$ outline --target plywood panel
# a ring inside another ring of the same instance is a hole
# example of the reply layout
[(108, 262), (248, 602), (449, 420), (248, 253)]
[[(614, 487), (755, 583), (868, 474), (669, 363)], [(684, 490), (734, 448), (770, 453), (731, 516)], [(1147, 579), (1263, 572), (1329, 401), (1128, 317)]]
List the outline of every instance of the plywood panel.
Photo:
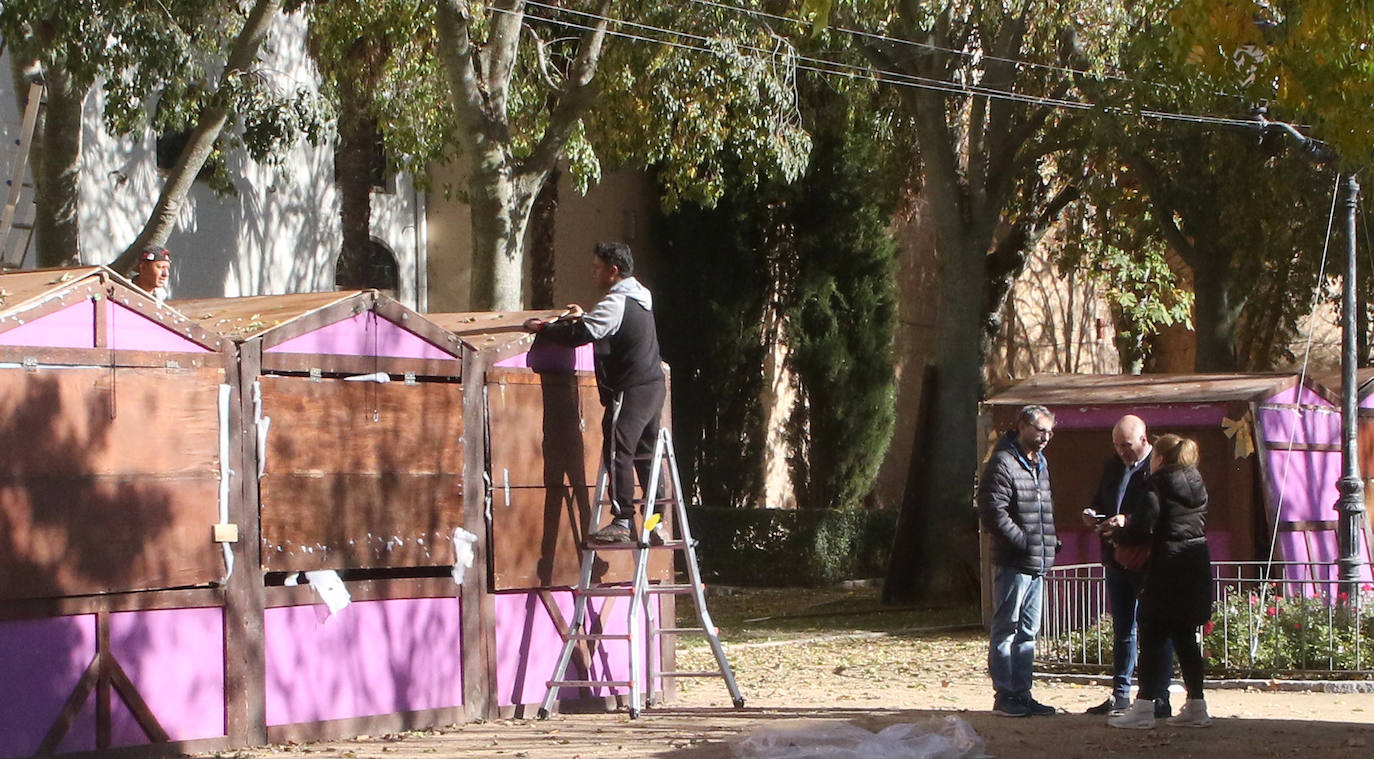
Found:
[(271, 418), (265, 471), (269, 478), (275, 473), (461, 473), (463, 437), (462, 386), (456, 383), (382, 384), (334, 379), (311, 381), (305, 377), (262, 377), (263, 415)]
[(260, 483), (263, 566), (270, 570), (426, 566), (452, 563), (451, 532), (463, 524), (463, 425), (461, 385), (444, 383), (390, 384), (336, 380), (313, 381), (301, 377), (263, 377), (263, 414), (271, 419), (264, 476)]
[(73, 477), (0, 486), (0, 599), (38, 598), (198, 585), (222, 579), (224, 568), (220, 552), (211, 539), (211, 525), (218, 520), (218, 479), (152, 479), (144, 477)]
[(12, 482), (26, 478), (97, 474), (135, 475), (217, 476), (219, 451), (218, 386), (225, 380), (222, 369), (72, 368), (0, 369), (0, 481)]
[(498, 381), (488, 383), (487, 391), (490, 422), (492, 480), (494, 487), (529, 487), (593, 485), (599, 471), (602, 441), (601, 424), (603, 413), (593, 377), (568, 374), (534, 374), (528, 371), (514, 370), (505, 374), (491, 372)]
[(278, 474), (261, 482), (263, 567), (275, 571), (386, 567), (414, 567), (452, 564), (455, 558), (451, 539), (454, 529), (462, 525), (461, 475), (389, 473)]
[(224, 373), (219, 369), (46, 368), (0, 370), (0, 542), (0, 599), (37, 598), (194, 585), (219, 580), (224, 571), (220, 552), (210, 538), (219, 507), (219, 448), (218, 389)]
[[(595, 493), (593, 488), (565, 488), (511, 488), (509, 493), (499, 489), (494, 493), (491, 526), (492, 535), (493, 587), (498, 591), (529, 588), (570, 587), (577, 584), (581, 565), (581, 547), (590, 515), (590, 505)], [(631, 582), (633, 574), (632, 551), (607, 551), (600, 554), (593, 579), (598, 582)], [(670, 551), (653, 551), (650, 569), (652, 579), (667, 580), (671, 573)], [(603, 513), (603, 523), (609, 520), (609, 513)]]

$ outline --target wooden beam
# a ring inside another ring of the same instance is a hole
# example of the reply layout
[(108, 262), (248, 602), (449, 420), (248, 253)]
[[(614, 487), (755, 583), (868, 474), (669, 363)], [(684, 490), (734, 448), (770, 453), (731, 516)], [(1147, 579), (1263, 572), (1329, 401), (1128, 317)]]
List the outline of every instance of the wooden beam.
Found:
[(498, 717), (497, 698), (495, 627), (495, 605), (490, 593), (490, 544), (486, 513), (490, 507), (491, 494), (487, 474), (487, 432), (488, 420), (485, 392), (486, 356), (478, 352), (465, 353), (463, 361), (464, 392), (463, 399), (464, 427), (464, 528), (478, 537), (474, 547), (474, 564), (465, 577), (460, 591), (462, 628), (462, 662), (465, 717), (469, 720), (492, 719)]
[(54, 755), (92, 692), (96, 688), (100, 670), (100, 657), (97, 653), (80, 678), (35, 752), (35, 756), (49, 756)]
[[(109, 684), (120, 696), (149, 740), (155, 743), (162, 743), (170, 741), (170, 736), (160, 724), (149, 706), (139, 693), (117, 660), (107, 652), (104, 676)], [(108, 703), (110, 687), (105, 687), (105, 698)], [(105, 744), (100, 748), (108, 748), (109, 742), (107, 733)]]
[(96, 745), (98, 749), (109, 748), (111, 741), (111, 666), (114, 660), (110, 652), (110, 613), (101, 611), (96, 618), (97, 646), (96, 660), (98, 669), (96, 691)]
[(28, 599), (0, 602), (0, 621), (6, 621), (92, 614), (104, 611), (111, 612), (212, 607), (221, 605), (224, 594), (222, 588), (206, 588), (142, 591), (81, 596)]
[(267, 740), (265, 719), (266, 701), (266, 683), (264, 629), (265, 589), (262, 582), (258, 490), (257, 422), (254, 403), (254, 385), (260, 371), (261, 343), (253, 340), (234, 349), (240, 350), (237, 375), (233, 378), (230, 411), (231, 468), (234, 478), (231, 482), (230, 521), (239, 526), (239, 541), (230, 545), (235, 566), (226, 584), (224, 607), (225, 705), (226, 729), (231, 745), (240, 746), (263, 745)]

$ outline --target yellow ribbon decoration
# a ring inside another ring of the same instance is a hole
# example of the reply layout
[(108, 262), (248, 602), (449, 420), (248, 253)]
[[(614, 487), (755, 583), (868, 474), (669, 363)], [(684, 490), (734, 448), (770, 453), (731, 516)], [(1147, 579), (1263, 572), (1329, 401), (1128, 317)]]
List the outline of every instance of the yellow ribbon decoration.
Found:
[(1225, 435), (1233, 440), (1235, 458), (1245, 458), (1256, 452), (1251, 431), (1253, 419), (1248, 409), (1238, 421), (1227, 418), (1222, 419), (1222, 427)]

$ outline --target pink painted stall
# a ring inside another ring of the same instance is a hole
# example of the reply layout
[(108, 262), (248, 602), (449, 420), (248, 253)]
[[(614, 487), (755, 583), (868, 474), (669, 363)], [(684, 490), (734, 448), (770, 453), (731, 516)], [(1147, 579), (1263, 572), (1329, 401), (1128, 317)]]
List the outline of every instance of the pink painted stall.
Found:
[[(1319, 382), (1293, 374), (1202, 374), (1198, 375), (1037, 375), (987, 400), (984, 415), (989, 444), (993, 435), (1010, 428), (1021, 405), (1040, 404), (1049, 407), (1057, 417), (1056, 433), (1048, 452), (1056, 504), (1056, 525), (1065, 545), (1056, 562), (1061, 565), (1099, 562), (1100, 545), (1095, 535), (1081, 524), (1078, 513), (1089, 504), (1105, 462), (1111, 454), (1111, 429), (1122, 414), (1133, 413), (1143, 417), (1153, 435), (1172, 431), (1198, 440), (1202, 455), (1201, 469), (1210, 494), (1208, 537), (1214, 561), (1265, 561), (1273, 542), (1276, 561), (1327, 562), (1335, 560), (1334, 506), (1339, 472), (1340, 413), (1333, 394)], [(1294, 568), (1290, 572), (1315, 573), (1314, 579), (1326, 579), (1327, 568)]]
[(232, 431), (237, 421), (234, 358), (220, 338), (153, 299), (104, 267), (0, 273), (0, 579), (0, 759), (155, 744), (209, 749), (229, 744), (237, 727), (226, 710), (226, 695), (242, 674), (227, 653), (237, 638), (230, 620), (242, 611), (234, 594), (245, 552), (215, 529), (243, 518), (229, 473), (243, 463)]
[[(0, 372), (5, 478), (0, 483), (0, 657), (0, 759), (142, 745), (162, 754), (431, 726), (520, 712), (541, 700), (562, 639), (599, 463), (601, 411), (587, 351), (538, 344), (518, 326), (528, 314), (421, 315), (374, 291), (191, 300), (161, 305), (104, 268), (0, 275)], [(572, 663), (579, 680), (627, 680), (627, 642), (584, 643)], [(610, 599), (593, 607), (592, 628), (623, 634), (627, 610)], [(568, 689), (560, 702), (614, 703), (622, 694), (608, 688)], [(628, 555), (598, 569), (605, 580), (630, 579)], [(664, 641), (659, 667), (672, 670), (673, 644)], [(662, 580), (671, 570), (665, 562), (650, 570)], [(663, 600), (660, 614), (672, 619), (672, 600)]]
[[(180, 301), (172, 304), (201, 326), (222, 335), (237, 347), (246, 439), (255, 469), (243, 482), (244, 498), (258, 519), (239, 528), (258, 551), (244, 571), (255, 574), (257, 610), (246, 622), (262, 642), (246, 694), (264, 740), (283, 741), (444, 724), (484, 715), (481, 645), (471, 645), (483, 577), (458, 561), (474, 547), (463, 535), (480, 534), (482, 479), (469, 476), (482, 443), (468, 444), (468, 418), (462, 383), (465, 353), (457, 338), (397, 302), (372, 290)], [(480, 494), (469, 508), (468, 492)]]
[[(589, 520), (600, 463), (602, 409), (592, 371), (591, 345), (573, 350), (533, 339), (520, 326), (530, 316), (550, 317), (547, 312), (430, 314), (428, 318), (457, 335), (476, 357), (470, 378), (483, 377), (480, 387), (488, 433), (491, 491), (489, 579), (496, 704), (503, 712), (522, 714), (542, 700), (562, 643), (561, 635), (573, 610), (572, 587), (577, 584), (582, 537)], [(629, 680), (626, 641), (585, 642), (577, 650), (571, 664), (579, 680)], [(625, 634), (628, 620), (623, 598), (591, 599), (591, 627), (607, 634)], [(563, 691), (560, 700), (614, 703), (626, 695), (614, 687)], [(630, 580), (632, 568), (628, 552), (613, 555), (597, 576), (603, 581)], [(670, 670), (674, 650), (670, 642), (649, 653)], [(668, 579), (672, 567), (664, 560), (650, 565), (654, 579)], [(674, 608), (671, 596), (662, 596), (658, 613), (671, 620)], [(671, 696), (672, 684), (650, 687)]]

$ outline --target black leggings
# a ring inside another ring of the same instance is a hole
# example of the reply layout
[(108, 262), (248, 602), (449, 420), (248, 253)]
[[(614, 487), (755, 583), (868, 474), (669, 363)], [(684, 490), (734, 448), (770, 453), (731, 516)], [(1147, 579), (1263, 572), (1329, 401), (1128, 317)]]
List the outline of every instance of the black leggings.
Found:
[(1140, 684), (1138, 695), (1139, 699), (1152, 700), (1166, 696), (1168, 679), (1166, 673), (1172, 670), (1173, 663), (1168, 656), (1166, 643), (1171, 641), (1180, 667), (1189, 699), (1203, 699), (1204, 668), (1201, 650), (1196, 636), (1197, 626), (1172, 623), (1167, 620), (1151, 620), (1143, 610), (1138, 618), (1139, 632), (1139, 645), (1137, 679)]

